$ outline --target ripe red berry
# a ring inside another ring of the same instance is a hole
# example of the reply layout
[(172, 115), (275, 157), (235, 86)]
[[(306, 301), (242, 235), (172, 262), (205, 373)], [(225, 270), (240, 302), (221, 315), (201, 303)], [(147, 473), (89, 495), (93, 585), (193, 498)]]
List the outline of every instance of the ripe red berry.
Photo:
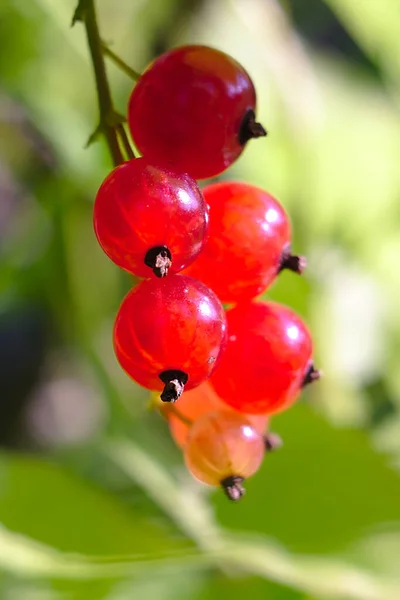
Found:
[(312, 364), (312, 340), (308, 329), (299, 316), (286, 306), (270, 302), (249, 302), (227, 311), (228, 333), (228, 342), (220, 363), (211, 379), (212, 384), (220, 398), (230, 406), (243, 413), (256, 414), (271, 414), (285, 409), (295, 401), (301, 390), (302, 386), (319, 376)]
[(256, 95), (252, 81), (246, 71), (234, 59), (222, 52), (205, 46), (190, 45), (170, 50), (155, 60), (139, 79), (131, 95), (128, 110), (128, 120), (133, 139), (140, 152), (149, 159), (189, 174), (196, 179), (213, 177), (228, 168), (237, 158), (250, 138), (266, 135), (265, 130), (255, 120)]
[(238, 501), (245, 491), (242, 486), (243, 480), (254, 474), (258, 469), (263, 461), (265, 450), (264, 440), (262, 436), (243, 415), (227, 410), (217, 410), (203, 416), (191, 427), (184, 454), (186, 464), (190, 472), (201, 482), (214, 486), (222, 486), (230, 499)]
[(124, 370), (143, 387), (153, 390), (164, 390), (160, 398), (165, 401), (175, 401), (180, 395), (186, 382), (188, 389), (193, 388), (209, 377), (216, 365), (221, 351), (225, 344), (226, 322), (223, 308), (215, 294), (199, 281), (183, 275), (173, 275), (160, 280), (144, 280), (129, 292), (123, 301), (117, 315), (114, 330), (114, 346), (117, 359)]
[[(205, 414), (212, 412), (218, 409), (230, 410), (218, 396), (208, 380), (194, 389), (185, 392), (179, 401), (178, 408), (171, 410), (171, 404), (164, 404), (161, 409), (163, 413), (168, 419), (171, 434), (178, 446), (182, 448), (185, 446), (190, 430), (194, 423)], [(246, 415), (247, 419), (250, 423), (260, 434), (264, 434), (266, 431), (268, 419), (265, 415)]]
[(94, 208), (94, 228), (98, 240), (105, 253), (120, 267), (141, 277), (152, 277), (151, 268), (158, 277), (166, 275), (170, 266), (171, 272), (178, 272), (195, 259), (202, 247), (208, 225), (208, 211), (207, 206), (195, 180), (186, 174), (178, 174), (151, 164), (146, 158), (138, 158), (126, 162), (114, 169), (105, 180), (98, 191)]
[(305, 265), (305, 258), (290, 255), (290, 225), (288, 217), (282, 206), (266, 191), (246, 183), (226, 181), (209, 185), (203, 189), (203, 196), (210, 209), (209, 231), (206, 242), (200, 255), (185, 272), (190, 275), (201, 280), (215, 292), (222, 302), (231, 303), (250, 299), (260, 294), (271, 284), (282, 269), (286, 268), (301, 273)]

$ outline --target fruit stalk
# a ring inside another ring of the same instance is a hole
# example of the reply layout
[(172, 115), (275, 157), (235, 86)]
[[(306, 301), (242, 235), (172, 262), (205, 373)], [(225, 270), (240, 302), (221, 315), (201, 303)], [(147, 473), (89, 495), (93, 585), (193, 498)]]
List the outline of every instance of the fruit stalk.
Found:
[(111, 50), (105, 42), (102, 42), (102, 48), (103, 54), (109, 58), (117, 67), (129, 77), (136, 82), (140, 78), (141, 74), (137, 72), (128, 65), (117, 55)]
[(81, 0), (75, 13), (74, 21), (79, 20), (83, 21), (85, 27), (95, 78), (100, 117), (100, 122), (96, 132), (104, 134), (114, 165), (117, 166), (123, 162), (123, 157), (118, 142), (117, 134), (113, 124), (111, 121), (115, 113), (113, 106), (110, 88), (107, 77), (103, 53), (101, 40), (98, 27), (94, 0)]

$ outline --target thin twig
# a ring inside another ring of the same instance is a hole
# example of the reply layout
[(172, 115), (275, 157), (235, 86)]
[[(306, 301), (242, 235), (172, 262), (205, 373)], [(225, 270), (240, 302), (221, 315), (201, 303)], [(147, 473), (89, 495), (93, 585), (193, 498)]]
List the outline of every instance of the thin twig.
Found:
[(104, 41), (101, 42), (102, 48), (102, 53), (106, 56), (117, 66), (129, 77), (135, 81), (137, 81), (142, 75), (133, 69), (122, 60), (119, 56), (114, 53)]
[(95, 77), (100, 116), (100, 122), (99, 129), (105, 136), (114, 164), (117, 165), (123, 163), (123, 157), (118, 142), (117, 134), (115, 128), (110, 122), (111, 117), (115, 112), (113, 106), (110, 89), (107, 77), (101, 42), (97, 22), (94, 0), (86, 0), (83, 14), (83, 18), (94, 71)]
[(184, 416), (180, 410), (176, 408), (174, 404), (170, 403), (167, 406), (166, 414), (167, 413), (171, 414), (178, 419), (187, 426), (190, 427), (193, 425), (193, 421), (185, 416)]
[(116, 130), (120, 140), (122, 147), (124, 150), (128, 159), (132, 159), (136, 158), (134, 153), (127, 134), (123, 124), (121, 123), (116, 126)]

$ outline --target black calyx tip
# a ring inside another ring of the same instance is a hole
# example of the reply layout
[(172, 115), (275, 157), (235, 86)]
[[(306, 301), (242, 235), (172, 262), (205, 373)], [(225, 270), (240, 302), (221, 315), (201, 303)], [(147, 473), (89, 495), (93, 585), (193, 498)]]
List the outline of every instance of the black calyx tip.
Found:
[(161, 373), (159, 377), (165, 385), (160, 397), (163, 402), (175, 402), (182, 394), (184, 390), (184, 386), (188, 380), (188, 375), (180, 370), (168, 370)]
[(221, 486), (222, 486), (225, 493), (229, 499), (236, 502), (245, 494), (245, 489), (242, 484), (244, 480), (243, 477), (237, 476), (229, 476), (221, 482)]
[(312, 362), (309, 366), (303, 379), (301, 387), (303, 388), (307, 385), (316, 381), (322, 376), (322, 372), (319, 370), (315, 368), (313, 363)]
[(157, 246), (148, 250), (146, 254), (144, 259), (144, 263), (152, 269), (154, 274), (158, 277), (161, 278), (166, 276), (170, 267), (171, 267), (172, 261), (171, 252), (167, 246)]
[(278, 270), (278, 273), (286, 269), (294, 272), (298, 274), (302, 274), (305, 269), (307, 265), (307, 259), (303, 256), (299, 256), (291, 254), (291, 246), (289, 245), (283, 250)]
[(263, 436), (265, 447), (266, 452), (271, 452), (278, 449), (283, 446), (283, 442), (281, 437), (278, 434), (270, 432), (268, 432)]
[(256, 121), (255, 113), (251, 108), (245, 114), (240, 126), (238, 138), (241, 145), (245, 145), (250, 139), (262, 137), (266, 136), (267, 132), (261, 124)]

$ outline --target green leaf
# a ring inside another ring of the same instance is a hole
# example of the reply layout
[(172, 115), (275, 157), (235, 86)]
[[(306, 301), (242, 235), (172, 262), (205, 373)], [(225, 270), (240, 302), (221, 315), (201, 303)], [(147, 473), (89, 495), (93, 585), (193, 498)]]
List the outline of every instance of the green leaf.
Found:
[(369, 0), (365, 2), (361, 0), (325, 0), (353, 37), (377, 64), (382, 67), (391, 80), (400, 86), (400, 6), (397, 1), (389, 0)]
[(218, 545), (219, 537), (219, 530), (209, 506), (197, 493), (197, 489), (190, 485), (183, 485), (179, 486), (177, 480), (173, 477), (164, 463), (156, 459), (154, 455), (127, 439), (118, 439), (109, 443), (104, 450), (106, 454), (111, 460), (124, 473), (147, 492), (148, 496), (176, 523), (182, 532), (195, 541), (198, 547), (202, 549), (213, 549)]
[(251, 538), (237, 535), (225, 538), (227, 546), (224, 550), (225, 559), (231, 562), (231, 566), (236, 565), (236, 569), (255, 575), (269, 578), (275, 582), (290, 586), (317, 598), (339, 598), (349, 600), (397, 600), (400, 594), (400, 585), (397, 577), (386, 577), (378, 576), (374, 573), (354, 566), (350, 560), (339, 560), (335, 557), (311, 556), (296, 556), (291, 554), (259, 536)]
[(0, 460), (0, 520), (7, 528), (64, 551), (97, 555), (102, 554), (123, 554), (152, 555), (186, 548), (190, 545), (181, 538), (174, 539), (166, 534), (161, 523), (153, 523), (139, 513), (130, 512), (113, 497), (55, 465), (33, 457), (20, 455), (3, 455)]
[(299, 600), (303, 599), (303, 593), (277, 584), (258, 576), (231, 575), (230, 577), (216, 571), (213, 575), (203, 582), (203, 588), (199, 594), (195, 596), (195, 600), (217, 600), (225, 598), (249, 598), (252, 600), (264, 600), (268, 598), (275, 600)]
[(272, 429), (283, 437), (284, 447), (267, 457), (261, 471), (246, 483), (248, 493), (237, 506), (228, 503), (222, 493), (215, 494), (213, 500), (220, 522), (230, 528), (265, 533), (285, 544), (289, 550), (300, 552), (333, 552), (345, 549), (348, 544), (361, 537), (367, 532), (388, 522), (400, 522), (400, 476), (388, 466), (385, 457), (376, 453), (364, 432), (349, 430), (335, 430), (324, 420), (311, 412), (310, 407), (300, 404), (273, 420)]
[[(263, 528), (262, 519), (265, 502), (263, 508), (257, 505), (257, 536), (231, 534), (225, 531), (214, 523), (204, 498), (195, 492), (195, 488), (189, 484), (180, 485), (152, 455), (127, 440), (121, 439), (110, 443), (105, 449), (110, 458), (127, 474), (144, 488), (150, 496), (159, 502), (161, 508), (184, 530), (195, 540), (202, 551), (203, 566), (216, 565), (231, 578), (243, 577), (247, 574), (275, 582), (276, 584), (324, 597), (341, 598), (360, 600), (396, 600), (400, 592), (398, 582), (391, 577), (380, 577), (371, 571), (363, 570), (334, 557), (320, 557), (295, 555), (280, 547), (270, 539), (259, 535)], [(200, 556), (195, 557), (195, 564), (187, 555), (188, 566), (201, 566)], [(231, 504), (236, 514), (240, 505)], [(223, 497), (225, 509), (230, 504)], [(250, 510), (256, 511), (254, 503)], [(238, 528), (244, 525), (240, 520)], [(232, 580), (232, 591), (235, 584)]]
[(201, 572), (207, 570), (212, 563), (213, 557), (202, 556), (199, 552), (187, 552), (173, 553), (151, 557), (144, 555), (123, 555), (89, 556), (73, 553), (64, 553), (17, 533), (8, 530), (0, 524), (0, 573), (7, 573), (20, 579), (51, 579), (55, 581), (85, 581), (128, 578), (144, 578), (157, 575), (162, 576), (179, 573), (183, 566), (186, 571)]

